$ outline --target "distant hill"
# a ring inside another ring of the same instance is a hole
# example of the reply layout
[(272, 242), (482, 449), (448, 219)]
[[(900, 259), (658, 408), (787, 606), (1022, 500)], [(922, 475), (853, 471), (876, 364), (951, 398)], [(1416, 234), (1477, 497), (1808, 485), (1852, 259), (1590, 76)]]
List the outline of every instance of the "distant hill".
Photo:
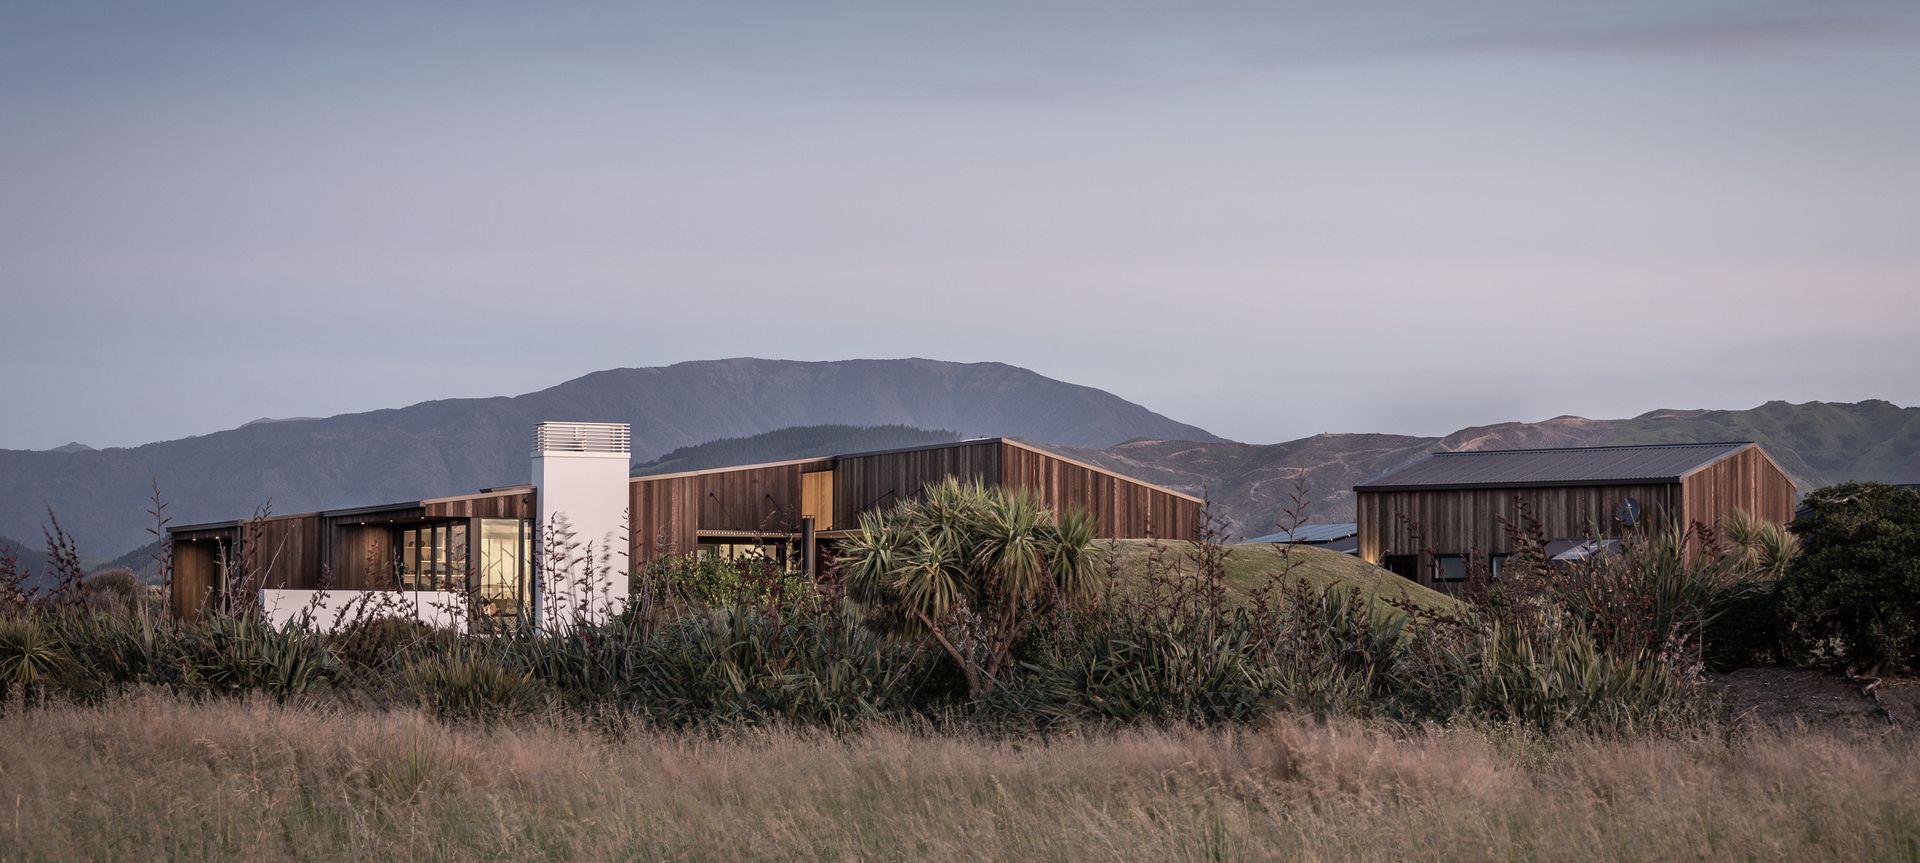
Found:
[(831, 424), (788, 428), (750, 436), (724, 439), (674, 450), (655, 460), (634, 467), (631, 473), (636, 476), (713, 468), (745, 464), (936, 444), (962, 440), (962, 435), (952, 431), (921, 429), (903, 425), (861, 426)]
[(1920, 408), (1902, 408), (1880, 399), (1854, 403), (1770, 403), (1748, 410), (1658, 410), (1620, 421), (1565, 416), (1534, 423), (1514, 422), (1464, 429), (1442, 438), (1375, 434), (1326, 434), (1268, 446), (1227, 442), (1133, 441), (1105, 449), (1076, 449), (1076, 455), (1116, 470), (1196, 494), (1205, 492), (1234, 535), (1258, 535), (1280, 523), (1297, 479), (1306, 481), (1312, 522), (1344, 521), (1353, 519), (1352, 486), (1404, 466), (1432, 451), (1742, 440), (1758, 441), (1804, 491), (1849, 479), (1920, 483)]
[(1771, 402), (1749, 410), (1660, 410), (1617, 421), (1570, 417), (1473, 427), (1439, 438), (1383, 434), (1326, 434), (1271, 445), (1229, 442), (1104, 392), (998, 363), (961, 364), (916, 359), (807, 362), (737, 359), (599, 372), (522, 396), (434, 401), (403, 408), (317, 419), (287, 419), (142, 447), (59, 451), (0, 451), (0, 535), (37, 537), (49, 504), (88, 556), (106, 557), (147, 545), (149, 477), (158, 478), (176, 525), (242, 516), (269, 499), (280, 513), (413, 499), (527, 480), (530, 428), (540, 420), (622, 421), (633, 425), (634, 456), (646, 471), (672, 471), (1000, 435), (1023, 438), (1152, 482), (1209, 496), (1232, 537), (1271, 532), (1298, 478), (1306, 483), (1312, 521), (1351, 520), (1351, 487), (1437, 450), (1749, 439), (1759, 441), (1804, 489), (1847, 479), (1920, 482), (1920, 410), (1875, 400), (1852, 404)]
[(37, 536), (50, 504), (87, 555), (111, 556), (147, 543), (149, 481), (157, 478), (177, 525), (237, 517), (270, 500), (274, 511), (284, 513), (412, 499), (527, 481), (531, 427), (540, 420), (614, 421), (632, 424), (635, 459), (652, 460), (678, 448), (792, 427), (837, 424), (948, 429), (965, 436), (1007, 435), (1096, 449), (1134, 438), (1220, 440), (1202, 429), (1172, 420), (1109, 393), (999, 363), (954, 363), (920, 359), (808, 362), (732, 359), (597, 372), (524, 396), (430, 401), (408, 407), (314, 419), (287, 419), (137, 447), (63, 452), (0, 450), (0, 535)]
[(27, 588), (31, 589), (52, 584), (51, 566), (48, 559), (38, 545), (31, 546), (8, 537), (0, 536), (0, 555), (10, 554), (15, 557), (18, 571), (27, 573), (28, 577), (24, 584)]

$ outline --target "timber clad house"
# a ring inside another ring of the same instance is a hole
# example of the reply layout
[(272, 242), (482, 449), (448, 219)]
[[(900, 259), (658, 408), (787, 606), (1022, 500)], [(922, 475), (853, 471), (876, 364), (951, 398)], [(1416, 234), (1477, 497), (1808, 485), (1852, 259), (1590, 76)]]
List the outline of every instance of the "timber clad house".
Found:
[[(416, 614), (438, 623), (457, 624), (466, 611), (498, 619), (553, 613), (569, 600), (541, 594), (543, 579), (533, 576), (536, 560), (566, 556), (610, 561), (612, 571), (575, 606), (596, 613), (617, 611), (627, 598), (627, 566), (682, 554), (767, 555), (809, 574), (832, 543), (857, 531), (859, 516), (919, 495), (925, 486), (952, 477), (1031, 491), (1053, 510), (1080, 507), (1093, 515), (1100, 538), (1197, 539), (1203, 503), (1196, 497), (1146, 483), (1018, 441), (1001, 438), (630, 478), (629, 430), (622, 424), (542, 423), (536, 430), (532, 483), (400, 503), (171, 528), (174, 566), (171, 602), (176, 615), (196, 617), (246, 572), (244, 590), (259, 590), (263, 608), (278, 621), (303, 608), (333, 609), (369, 592), (395, 592)], [(555, 550), (572, 543), (571, 555)]]
[(1737, 510), (1764, 521), (1785, 524), (1794, 518), (1796, 485), (1756, 443), (1727, 443), (1437, 452), (1420, 461), (1355, 488), (1359, 557), (1405, 577), (1446, 591), (1477, 570), (1498, 577), (1506, 558), (1515, 550), (1504, 521), (1517, 523), (1524, 503), (1550, 542), (1546, 552), (1568, 558), (1591, 554), (1630, 533), (1665, 527), (1716, 529)]

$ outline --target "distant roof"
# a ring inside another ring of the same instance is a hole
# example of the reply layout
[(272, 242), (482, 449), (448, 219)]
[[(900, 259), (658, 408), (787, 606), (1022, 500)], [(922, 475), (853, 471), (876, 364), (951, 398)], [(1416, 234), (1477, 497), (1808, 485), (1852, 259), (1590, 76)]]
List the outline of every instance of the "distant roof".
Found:
[(1307, 543), (1329, 542), (1356, 535), (1358, 531), (1357, 523), (1327, 523), (1325, 524), (1304, 524), (1291, 531), (1282, 531), (1246, 540), (1250, 543), (1286, 543), (1290, 542)]
[(1752, 445), (1750, 441), (1564, 448), (1457, 451), (1431, 453), (1428, 458), (1354, 488), (1358, 491), (1446, 488), (1493, 488), (1583, 485), (1606, 483), (1654, 483), (1678, 481), (1682, 476)]

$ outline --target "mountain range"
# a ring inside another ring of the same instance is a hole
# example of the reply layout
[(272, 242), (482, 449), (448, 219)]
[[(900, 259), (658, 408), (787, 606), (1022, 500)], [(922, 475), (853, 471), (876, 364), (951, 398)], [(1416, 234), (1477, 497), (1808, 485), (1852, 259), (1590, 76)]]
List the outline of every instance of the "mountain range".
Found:
[(1658, 410), (1625, 420), (1568, 417), (1467, 428), (1441, 438), (1383, 434), (1327, 434), (1275, 444), (1235, 443), (1099, 390), (998, 363), (961, 364), (919, 359), (822, 362), (734, 359), (599, 372), (521, 396), (431, 401), (403, 408), (319, 418), (256, 422), (231, 430), (130, 448), (0, 451), (0, 537), (37, 538), (50, 506), (87, 555), (108, 557), (146, 544), (152, 482), (158, 482), (176, 524), (244, 516), (265, 503), (284, 513), (416, 499), (526, 480), (531, 427), (540, 420), (616, 421), (632, 424), (636, 472), (662, 472), (988, 436), (1016, 436), (1147, 480), (1208, 496), (1231, 535), (1268, 533), (1303, 482), (1311, 521), (1351, 519), (1351, 486), (1438, 450), (1756, 439), (1805, 489), (1849, 478), (1920, 482), (1920, 410), (1875, 400), (1850, 404), (1773, 402), (1748, 410)]
[(1208, 497), (1228, 530), (1238, 536), (1254, 536), (1273, 531), (1283, 520), (1298, 483), (1304, 483), (1307, 516), (1316, 523), (1353, 519), (1352, 486), (1402, 467), (1433, 451), (1751, 440), (1759, 443), (1804, 490), (1850, 479), (1920, 483), (1920, 408), (1903, 408), (1878, 399), (1854, 403), (1789, 403), (1777, 400), (1748, 410), (1655, 410), (1630, 419), (1600, 420), (1565, 415), (1541, 422), (1511, 422), (1463, 429), (1440, 438), (1381, 434), (1327, 434), (1276, 444), (1138, 440), (1106, 448), (1075, 448), (1073, 454), (1111, 469)]
[(177, 525), (245, 516), (264, 504), (281, 513), (417, 499), (527, 481), (532, 426), (542, 420), (629, 422), (635, 459), (650, 460), (682, 447), (798, 426), (834, 424), (950, 429), (963, 436), (1010, 435), (1072, 446), (1103, 448), (1132, 438), (1221, 440), (1203, 429), (1180, 423), (1101, 390), (1062, 382), (1011, 365), (910, 359), (821, 362), (730, 359), (598, 372), (520, 396), (429, 401), (407, 407), (311, 419), (253, 422), (231, 430), (135, 447), (49, 451), (0, 450), (0, 535), (26, 540), (39, 536), (50, 506), (86, 554), (111, 556), (147, 543), (149, 497), (157, 481)]

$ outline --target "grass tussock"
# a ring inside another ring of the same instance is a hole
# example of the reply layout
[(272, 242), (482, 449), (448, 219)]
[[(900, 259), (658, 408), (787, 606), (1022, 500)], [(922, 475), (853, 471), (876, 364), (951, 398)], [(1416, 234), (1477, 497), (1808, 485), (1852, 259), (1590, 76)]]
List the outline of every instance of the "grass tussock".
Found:
[(421, 859), (1212, 860), (1231, 859), (1382, 860), (1725, 860), (1915, 859), (1920, 853), (1920, 746), (1913, 737), (1843, 737), (1818, 734), (1629, 738), (1404, 727), (1354, 720), (1317, 723), (1299, 719), (1205, 729), (1172, 728), (1008, 738), (876, 728), (843, 735), (775, 728), (706, 734), (642, 731), (611, 735), (540, 717), (482, 726), (445, 724), (419, 712), (143, 695), (91, 706), (62, 705), (0, 717), (0, 858), (22, 860), (129, 859)]

